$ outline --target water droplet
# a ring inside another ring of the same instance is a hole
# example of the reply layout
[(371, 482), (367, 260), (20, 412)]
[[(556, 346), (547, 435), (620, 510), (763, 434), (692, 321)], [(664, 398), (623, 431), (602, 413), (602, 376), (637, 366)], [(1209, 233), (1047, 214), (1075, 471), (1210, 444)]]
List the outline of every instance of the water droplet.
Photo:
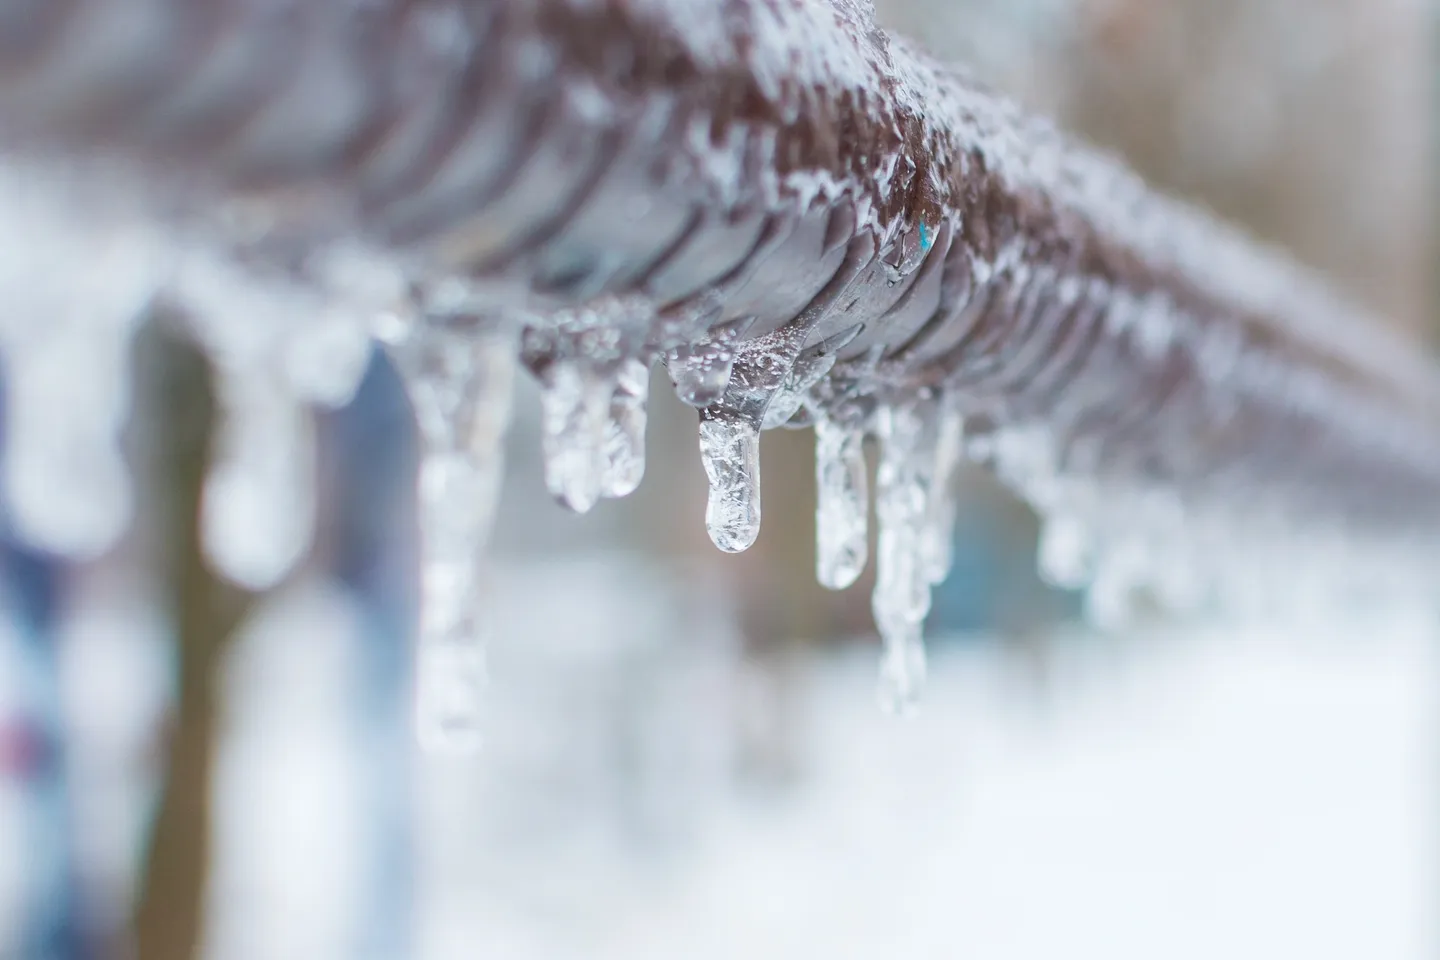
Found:
[(858, 424), (839, 423), (823, 417), (815, 423), (815, 444), (817, 487), (817, 578), (821, 585), (832, 590), (842, 590), (852, 585), (863, 570), (867, 560), (868, 490), (867, 472), (863, 448), (864, 432)]
[(707, 530), (716, 547), (727, 552), (741, 552), (749, 548), (757, 538), (761, 522), (761, 510), (759, 468), (759, 427), (752, 422), (740, 418), (721, 415), (701, 418), (699, 433), (701, 458), (709, 483), (709, 496), (706, 513)]

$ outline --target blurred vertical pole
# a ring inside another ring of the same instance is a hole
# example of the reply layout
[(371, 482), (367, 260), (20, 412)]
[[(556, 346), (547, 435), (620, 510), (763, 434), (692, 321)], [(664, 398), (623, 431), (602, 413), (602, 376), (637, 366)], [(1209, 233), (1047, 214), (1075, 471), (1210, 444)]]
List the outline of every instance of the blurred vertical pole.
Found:
[(13, 946), (20, 951), (16, 956), (49, 960), (80, 960), (90, 955), (91, 944), (85, 915), (81, 865), (78, 858), (64, 724), (57, 625), (63, 569), (57, 559), (32, 550), (15, 540), (7, 522), (0, 536), (0, 583), (3, 587), (3, 614), (8, 616), (20, 645), (27, 676), (33, 683), (28, 713), (0, 746), (0, 772), (9, 765), (11, 774), (26, 782), (38, 828), (31, 833), (29, 851), (9, 851), (6, 856), (20, 856), (27, 866), (29, 902), (36, 908), (21, 932), (21, 945), (0, 944), (0, 956)]
[[(7, 536), (0, 543), (0, 580), (4, 585), (4, 609), (21, 644), (27, 677), (33, 681), (29, 715), (21, 717), (21, 725), (12, 731), (0, 753), (9, 761), (10, 773), (27, 784), (37, 828), (29, 834), (29, 850), (9, 851), (4, 855), (21, 857), (27, 868), (28, 900), (35, 910), (22, 930), (17, 956), (39, 960), (80, 960), (91, 955), (84, 905), (81, 865), (77, 861), (76, 834), (67, 760), (56, 633), (57, 595), (61, 573), (55, 560), (26, 549)], [(9, 956), (7, 945), (0, 944), (0, 955)]]
[(356, 795), (366, 832), (364, 901), (361, 906), (356, 956), (365, 960), (385, 960), (412, 955), (413, 876), (413, 741), (410, 717), (411, 666), (410, 635), (417, 618), (416, 572), (418, 567), (414, 494), (418, 451), (412, 414), (402, 383), (383, 353), (376, 350), (354, 402), (342, 410), (325, 415), (321, 423), (323, 502), (319, 550), (326, 570), (356, 596), (363, 614), (358, 692), (353, 723), (358, 732), (365, 776)]
[(177, 689), (168, 724), (168, 746), (160, 796), (143, 859), (143, 870), (133, 923), (134, 947), (138, 960), (192, 960), (200, 954), (204, 929), (204, 909), (212, 834), (211, 783), (216, 751), (219, 673), (225, 651), (253, 598), (210, 571), (200, 545), (199, 505), (216, 418), (211, 372), (197, 349), (171, 333), (162, 317), (152, 321), (138, 346), (136, 421), (142, 425), (147, 442), (143, 457), (144, 523), (159, 532), (160, 583), (177, 645)]

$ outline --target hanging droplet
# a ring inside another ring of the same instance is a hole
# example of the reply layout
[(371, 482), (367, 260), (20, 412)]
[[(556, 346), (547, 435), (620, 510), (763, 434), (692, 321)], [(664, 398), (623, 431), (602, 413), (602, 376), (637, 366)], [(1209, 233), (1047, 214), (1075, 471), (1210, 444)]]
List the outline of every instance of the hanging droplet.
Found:
[[(561, 504), (578, 513), (588, 512), (600, 499), (608, 477), (614, 478), (607, 453), (615, 388), (610, 379), (599, 374), (582, 360), (564, 359), (553, 362), (545, 372), (542, 396), (543, 435), (542, 441), (547, 489)], [(625, 465), (633, 472), (634, 462), (632, 457)]]
[(872, 608), (884, 648), (881, 671), (880, 702), (887, 711), (903, 715), (915, 711), (924, 682), (923, 622), (930, 609), (930, 586), (922, 560), (929, 480), (928, 474), (933, 465), (933, 449), (925, 448), (926, 418), (917, 406), (887, 406), (877, 413), (877, 431), (882, 448), (877, 477), (876, 511), (879, 524), (876, 583), (872, 599)]
[(669, 351), (664, 363), (674, 385), (677, 396), (683, 403), (700, 408), (716, 403), (722, 398), (729, 383), (737, 353), (737, 345), (756, 318), (746, 317), (710, 330), (708, 338), (698, 343)]
[(821, 585), (832, 590), (842, 590), (852, 585), (863, 571), (867, 559), (868, 485), (863, 446), (864, 432), (858, 425), (841, 423), (822, 417), (815, 423), (815, 443), (817, 490), (816, 536), (817, 540), (817, 578)]
[(620, 365), (611, 401), (605, 451), (606, 460), (601, 492), (605, 497), (616, 498), (627, 496), (639, 487), (645, 472), (645, 436), (649, 379), (649, 366), (637, 359), (630, 359)]
[(701, 418), (699, 429), (701, 459), (709, 482), (709, 496), (706, 513), (707, 531), (718, 549), (733, 553), (747, 550), (757, 539), (761, 522), (761, 510), (759, 468), (759, 427), (745, 419), (722, 416)]
[(436, 322), (415, 327), (391, 348), (416, 411), (422, 448), (418, 487), (422, 559), (421, 570), (422, 609), (417, 655), (416, 723), (421, 743), (431, 748), (466, 750), (480, 745), (480, 701), (487, 676), (479, 581), (503, 475), (503, 439), (509, 420), (517, 354), (514, 333), (495, 323), (465, 327)]

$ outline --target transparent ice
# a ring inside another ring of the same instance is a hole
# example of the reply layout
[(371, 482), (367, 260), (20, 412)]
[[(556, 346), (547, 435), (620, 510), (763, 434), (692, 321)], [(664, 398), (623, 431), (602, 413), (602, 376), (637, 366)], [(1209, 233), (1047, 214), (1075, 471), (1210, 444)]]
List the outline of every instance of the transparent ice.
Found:
[(723, 416), (702, 419), (698, 428), (702, 463), (709, 483), (709, 493), (705, 518), (708, 535), (718, 548), (729, 553), (741, 552), (752, 546), (759, 534), (761, 519), (759, 460), (759, 427), (752, 422), (737, 417)]
[(863, 446), (864, 430), (860, 424), (838, 422), (829, 418), (820, 418), (815, 425), (815, 445), (817, 488), (816, 532), (817, 554), (817, 578), (821, 585), (832, 590), (841, 590), (850, 586), (858, 579), (867, 561), (869, 496), (867, 470)]
[(422, 443), (422, 459), (418, 483), (422, 553), (422, 609), (417, 654), (416, 719), (421, 742), (432, 748), (466, 750), (479, 746), (481, 700), (487, 677), (480, 580), (503, 475), (503, 440), (509, 422), (513, 384), (518, 363), (515, 333), (501, 322), (436, 318), (417, 324), (390, 346), (415, 409)]
[(878, 698), (885, 711), (901, 715), (913, 713), (918, 707), (926, 673), (922, 626), (930, 608), (931, 585), (924, 560), (928, 508), (933, 486), (935, 423), (933, 400), (913, 404), (881, 406), (876, 419), (880, 451), (876, 488), (876, 512), (879, 525), (876, 579), (871, 606), (883, 645)]

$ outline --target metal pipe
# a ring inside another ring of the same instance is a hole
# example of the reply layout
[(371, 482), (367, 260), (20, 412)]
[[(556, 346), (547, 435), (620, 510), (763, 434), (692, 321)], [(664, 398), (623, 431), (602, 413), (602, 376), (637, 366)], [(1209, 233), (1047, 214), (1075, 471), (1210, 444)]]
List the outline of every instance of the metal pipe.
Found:
[(796, 346), (835, 342), (847, 397), (892, 397), (938, 387), (960, 404), (974, 430), (1035, 432), (1060, 473), (1119, 487), (1172, 490), (1202, 504), (1242, 498), (1369, 533), (1404, 536), (1440, 528), (1440, 379), (1430, 358), (1290, 261), (1198, 211), (1153, 193), (1118, 161), (1073, 142), (953, 68), (935, 62), (878, 28), (861, 0), (244, 0), (0, 0), (0, 141), (15, 155), (82, 157), (120, 170), (150, 214), (240, 250), (257, 269), (300, 272), (313, 252), (357, 240), (427, 286), (460, 280), (472, 300), (524, 310), (539, 330), (553, 310), (565, 310), (569, 332), (586, 327), (654, 357), (752, 316), (746, 342), (782, 331)]

